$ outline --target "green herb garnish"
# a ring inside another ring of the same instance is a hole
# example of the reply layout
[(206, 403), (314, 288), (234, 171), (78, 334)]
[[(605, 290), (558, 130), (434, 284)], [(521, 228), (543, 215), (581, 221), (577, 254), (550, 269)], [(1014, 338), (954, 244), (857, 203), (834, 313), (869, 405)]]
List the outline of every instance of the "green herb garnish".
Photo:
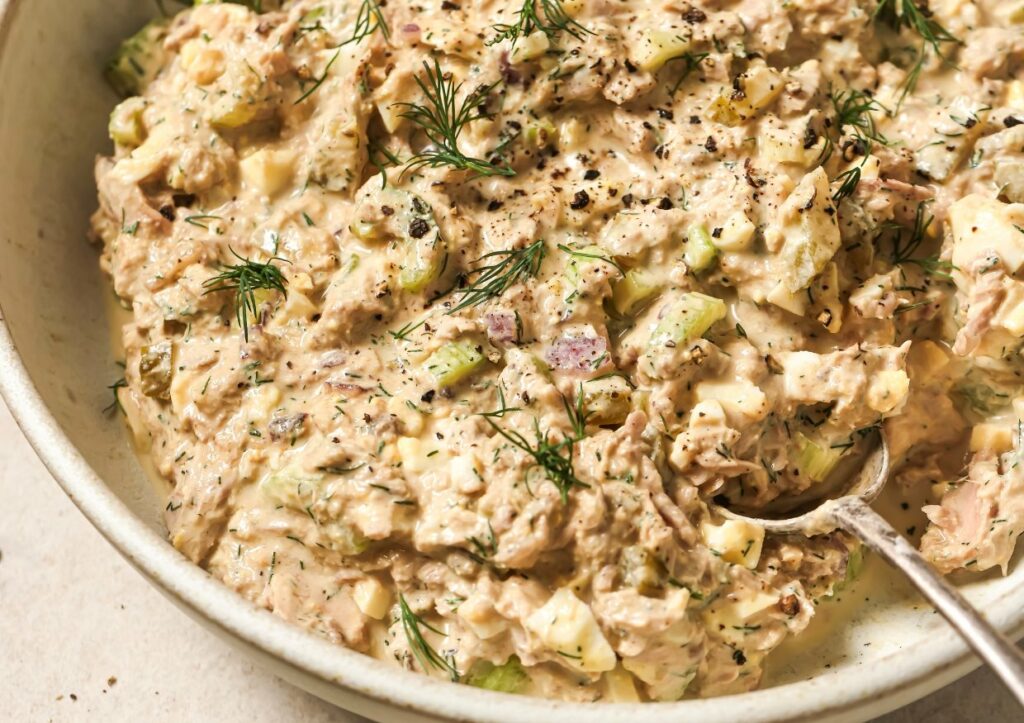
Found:
[(494, 259), (493, 263), (473, 269), (469, 273), (476, 276), (467, 286), (453, 292), (462, 296), (461, 301), (447, 313), (452, 314), (470, 307), (478, 306), (493, 298), (499, 297), (515, 284), (524, 279), (536, 277), (540, 269), (546, 250), (543, 240), (538, 240), (527, 246), (513, 250), (492, 252), (481, 257), (479, 261)]
[(425, 96), (425, 104), (401, 102), (396, 105), (406, 108), (401, 115), (422, 129), (430, 142), (427, 148), (413, 156), (403, 174), (425, 166), (436, 168), (446, 165), (459, 170), (469, 170), (480, 176), (514, 176), (514, 170), (507, 166), (465, 155), (458, 147), (458, 139), (468, 123), (490, 117), (484, 107), (490, 92), (499, 84), (482, 85), (467, 95), (460, 103), (456, 100), (463, 83), (456, 83), (450, 73), (444, 73), (435, 57), (433, 68), (425, 62), (426, 79), (416, 76), (416, 82)]
[(353, 34), (349, 39), (341, 43), (340, 48), (349, 44), (358, 43), (379, 30), (386, 40), (390, 40), (390, 29), (383, 15), (381, 5), (377, 0), (362, 0), (353, 29)]
[(447, 672), (454, 683), (459, 681), (460, 675), (452, 660), (439, 654), (424, 637), (421, 628), (425, 628), (439, 635), (445, 634), (427, 623), (410, 609), (403, 595), (399, 593), (399, 603), (402, 625), (411, 651), (424, 672), (429, 672), (430, 668)]
[(567, 504), (569, 491), (574, 487), (590, 487), (587, 483), (579, 480), (575, 473), (573, 457), (576, 443), (585, 438), (585, 428), (588, 415), (583, 410), (582, 393), (578, 393), (575, 405), (570, 404), (563, 396), (563, 404), (572, 429), (571, 435), (565, 436), (559, 441), (554, 441), (549, 432), (542, 432), (538, 419), (534, 418), (533, 423), (534, 439), (532, 443), (522, 434), (517, 431), (502, 428), (494, 421), (494, 417), (501, 417), (514, 410), (505, 408), (498, 411), (480, 415), (495, 431), (513, 445), (533, 458), (533, 463), (526, 470), (527, 476), (534, 467), (542, 468), (547, 479), (557, 486), (563, 502)]
[(231, 253), (240, 260), (240, 264), (220, 266), (222, 273), (205, 281), (203, 285), (205, 290), (203, 295), (227, 290), (235, 293), (236, 315), (239, 325), (243, 330), (245, 340), (248, 341), (249, 315), (256, 319), (258, 312), (258, 306), (255, 293), (258, 289), (275, 290), (287, 297), (286, 279), (278, 267), (273, 265), (274, 261), (288, 262), (280, 257), (272, 257), (264, 264), (242, 257), (231, 248)]
[(883, 22), (897, 32), (906, 29), (920, 36), (923, 42), (917, 54), (917, 59), (908, 74), (900, 102), (915, 88), (927, 58), (927, 52), (929, 48), (948, 64), (949, 60), (942, 48), (943, 43), (961, 44), (961, 40), (955, 36), (934, 19), (934, 14), (923, 0), (880, 0), (873, 17)]
[(581, 41), (587, 36), (594, 33), (577, 22), (568, 14), (560, 0), (524, 0), (522, 5), (516, 13), (517, 19), (514, 24), (497, 24), (491, 27), (498, 33), (485, 44), (494, 45), (505, 40), (511, 40), (513, 49), (518, 40), (537, 31), (541, 32), (553, 41), (559, 33), (566, 32)]

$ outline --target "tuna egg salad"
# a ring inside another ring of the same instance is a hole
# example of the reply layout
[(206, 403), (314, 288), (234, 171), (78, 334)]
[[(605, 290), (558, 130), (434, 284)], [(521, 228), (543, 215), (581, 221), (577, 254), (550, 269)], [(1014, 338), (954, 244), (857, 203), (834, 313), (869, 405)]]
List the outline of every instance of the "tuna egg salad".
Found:
[(92, 222), (104, 269), (130, 319), (122, 328), (125, 374), (114, 390), (141, 452), (170, 484), (164, 519), (176, 549), (249, 600), (338, 644), (428, 675), (495, 690), (579, 701), (667, 701), (748, 691), (759, 686), (766, 657), (788, 636), (798, 634), (859, 567), (859, 544), (844, 533), (786, 537), (716, 516), (714, 502), (755, 510), (821, 484), (863, 436), (881, 428), (895, 457), (894, 488), (927, 499), (922, 551), (940, 571), (1006, 569), (1024, 522), (1024, 379), (1024, 3), (998, 0), (319, 0), (204, 2), (153, 22), (124, 42), (106, 74), (124, 98), (110, 116), (114, 153), (96, 162), (99, 208)]

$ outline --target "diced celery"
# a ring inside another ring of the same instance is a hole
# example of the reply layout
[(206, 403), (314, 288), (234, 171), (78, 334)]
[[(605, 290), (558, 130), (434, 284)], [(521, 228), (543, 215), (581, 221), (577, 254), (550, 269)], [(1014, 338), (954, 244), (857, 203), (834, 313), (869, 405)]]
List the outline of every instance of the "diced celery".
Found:
[(565, 269), (564, 276), (572, 286), (578, 286), (586, 271), (598, 265), (611, 264), (611, 258), (607, 251), (597, 245), (589, 245), (584, 247), (571, 249), (570, 260)]
[(173, 356), (174, 348), (171, 341), (164, 341), (157, 344), (142, 347), (139, 365), (139, 375), (141, 383), (141, 389), (146, 396), (167, 401), (170, 397), (170, 389), (173, 373)]
[(440, 387), (451, 387), (466, 378), (483, 366), (486, 360), (482, 353), (475, 344), (467, 341), (458, 341), (445, 344), (432, 354), (426, 361), (426, 368), (434, 376)]
[(290, 467), (267, 474), (259, 483), (260, 492), (277, 504), (300, 510), (305, 509), (316, 501), (323, 475), (316, 473), (306, 473)]
[(414, 293), (422, 291), (439, 277), (443, 270), (446, 259), (446, 250), (431, 207), (422, 199), (416, 195), (402, 192), (395, 192), (398, 199), (397, 220), (407, 237), (407, 249), (402, 263), (398, 281), (401, 288)]
[(815, 482), (824, 481), (836, 466), (846, 448), (824, 445), (812, 440), (802, 433), (798, 432), (795, 437), (796, 445), (796, 455), (794, 461), (795, 468), (804, 476)]
[(648, 30), (642, 34), (638, 44), (633, 53), (635, 62), (642, 70), (653, 73), (657, 71), (669, 61), (682, 55), (690, 48), (690, 39), (676, 32), (661, 30)]
[(122, 42), (114, 57), (110, 60), (104, 72), (107, 81), (116, 92), (125, 97), (141, 94), (167, 61), (162, 42), (167, 33), (168, 20), (160, 19), (150, 22), (135, 34)]
[(146, 133), (142, 116), (146, 106), (145, 102), (142, 98), (134, 97), (126, 100), (119, 104), (110, 115), (108, 126), (108, 132), (111, 139), (118, 145), (131, 148), (137, 147), (144, 142)]
[(612, 305), (619, 314), (625, 316), (631, 315), (637, 311), (660, 290), (657, 278), (650, 272), (639, 269), (631, 269), (625, 273), (624, 277), (616, 281), (612, 290)]
[(558, 131), (550, 119), (546, 118), (542, 118), (532, 122), (527, 126), (526, 137), (529, 143), (537, 149), (542, 149), (552, 145), (557, 138)]
[(465, 682), (472, 686), (494, 691), (508, 693), (517, 693), (522, 692), (529, 682), (529, 677), (518, 658), (513, 655), (504, 664), (496, 666), (490, 662), (482, 661), (475, 664), (466, 678)]
[(631, 399), (631, 388), (625, 379), (619, 376), (607, 376), (607, 377), (595, 379), (584, 382), (582, 386), (583, 406), (589, 421), (597, 425), (618, 424), (625, 420), (632, 408)]
[(713, 324), (725, 318), (727, 311), (726, 305), (722, 300), (697, 292), (691, 292), (685, 294), (669, 308), (652, 334), (649, 347), (657, 347), (685, 343), (701, 337), (710, 329)]
[(718, 251), (706, 226), (701, 224), (692, 226), (688, 229), (684, 252), (684, 261), (692, 271), (699, 272), (708, 269), (715, 261)]
[(368, 548), (370, 541), (356, 529), (338, 520), (333, 520), (321, 526), (321, 531), (327, 538), (331, 549), (343, 555), (352, 556), (360, 554)]

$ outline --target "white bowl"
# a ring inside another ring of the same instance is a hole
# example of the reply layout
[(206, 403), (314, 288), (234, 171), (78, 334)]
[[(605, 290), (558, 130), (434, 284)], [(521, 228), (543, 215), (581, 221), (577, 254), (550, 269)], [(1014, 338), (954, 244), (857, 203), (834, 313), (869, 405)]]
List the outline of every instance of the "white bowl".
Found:
[[(388, 721), (443, 719), (536, 723), (540, 721), (630, 722), (647, 717), (677, 720), (861, 720), (895, 708), (954, 680), (976, 665), (961, 642), (927, 606), (899, 602), (898, 586), (878, 568), (847, 597), (871, 596), (871, 602), (845, 608), (828, 602), (818, 615), (845, 619), (831, 636), (800, 638), (787, 645), (803, 652), (775, 668), (770, 677), (777, 687), (725, 698), (645, 705), (571, 704), (495, 694), (408, 673), (331, 644), (287, 624), (236, 595), (182, 557), (165, 540), (161, 516), (163, 501), (131, 453), (123, 423), (100, 413), (110, 398), (105, 386), (118, 376), (104, 306), (109, 290), (98, 270), (96, 252), (84, 238), (95, 200), (91, 169), (95, 154), (106, 152), (105, 121), (115, 99), (101, 78), (100, 68), (119, 40), (142, 24), (154, 4), (148, 0), (0, 0), (0, 317), (0, 389), (27, 436), (61, 486), (99, 531), (144, 575), (189, 614), (291, 682), (350, 710)], [(1018, 631), (1024, 622), (1024, 565), (1016, 565), (1010, 578), (990, 577), (968, 584), (966, 592), (1002, 629)]]

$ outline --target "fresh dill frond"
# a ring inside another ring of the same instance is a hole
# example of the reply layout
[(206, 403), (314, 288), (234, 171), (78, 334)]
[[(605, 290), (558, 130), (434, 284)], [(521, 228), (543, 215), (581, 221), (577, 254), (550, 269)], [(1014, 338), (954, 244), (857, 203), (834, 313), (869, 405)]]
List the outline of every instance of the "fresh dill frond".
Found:
[(563, 396), (563, 404), (572, 429), (572, 435), (564, 435), (556, 442), (550, 433), (541, 430), (539, 420), (535, 417), (533, 421), (534, 442), (529, 441), (526, 436), (515, 430), (506, 429), (497, 424), (494, 419), (515, 410), (503, 409), (498, 412), (486, 413), (480, 415), (492, 428), (498, 434), (514, 446), (533, 458), (533, 463), (526, 470), (527, 476), (533, 468), (539, 467), (544, 471), (545, 477), (558, 488), (563, 503), (567, 504), (570, 490), (574, 487), (590, 487), (576, 476), (573, 457), (576, 443), (584, 439), (587, 416), (582, 407), (582, 394), (579, 394), (575, 404), (570, 404)]
[(499, 297), (515, 284), (524, 279), (536, 277), (546, 253), (546, 248), (543, 240), (538, 240), (527, 246), (519, 249), (488, 253), (478, 260), (482, 261), (493, 259), (493, 263), (475, 268), (468, 273), (475, 276), (468, 285), (453, 292), (462, 296), (460, 302), (447, 313), (454, 314), (464, 309), (480, 305), (493, 298)]
[(612, 266), (623, 276), (625, 276), (625, 269), (611, 257), (607, 255), (574, 249), (564, 244), (559, 244), (557, 248), (575, 258), (599, 260)]
[(494, 45), (505, 40), (511, 40), (513, 49), (518, 40), (540, 30), (549, 40), (555, 40), (559, 33), (565, 32), (582, 41), (586, 36), (594, 33), (578, 23), (566, 10), (560, 0), (523, 0), (522, 6), (516, 13), (517, 19), (514, 24), (497, 24), (491, 27), (497, 32), (494, 37), (487, 41), (487, 45)]
[(463, 83), (456, 83), (450, 73), (444, 73), (435, 57), (433, 67), (424, 61), (426, 78), (416, 76), (415, 80), (425, 97), (425, 104), (402, 102), (395, 105), (406, 108), (400, 115), (419, 127), (430, 141), (430, 145), (410, 159), (404, 174), (425, 166), (436, 168), (446, 165), (459, 170), (469, 170), (480, 176), (514, 176), (515, 171), (506, 165), (467, 156), (459, 149), (458, 140), (465, 127), (471, 122), (490, 117), (484, 107), (490, 93), (498, 84), (482, 85), (470, 93), (459, 104), (458, 97)]
[(834, 203), (838, 204), (844, 199), (850, 197), (856, 190), (862, 178), (862, 170), (867, 158), (866, 154), (863, 161), (858, 165), (840, 173), (835, 180), (841, 185), (834, 191), (832, 196)]
[(343, 47), (353, 43), (357, 44), (379, 30), (387, 41), (391, 39), (390, 29), (383, 14), (381, 4), (376, 0), (362, 0), (353, 29), (352, 36), (337, 47)]
[(918, 205), (915, 214), (914, 224), (907, 234), (903, 234), (903, 229), (898, 230), (893, 236), (893, 250), (891, 258), (894, 265), (913, 262), (913, 257), (923, 242), (931, 225), (934, 220), (934, 216), (927, 213), (926, 202), (921, 201)]
[(128, 386), (125, 378), (122, 376), (112, 384), (106, 387), (113, 394), (113, 402), (103, 409), (104, 414), (111, 414), (116, 410), (120, 410), (123, 414), (124, 410), (119, 398), (118, 390)]
[(700, 64), (710, 56), (709, 52), (694, 53), (687, 51), (678, 56), (670, 59), (666, 63), (681, 61), (684, 63), (684, 68), (680, 76), (674, 86), (670, 89), (669, 94), (674, 96), (678, 90), (689, 76), (692, 73), (700, 66)]
[(924, 0), (880, 0), (873, 17), (883, 22), (897, 32), (906, 29), (922, 37), (922, 44), (917, 53), (916, 61), (908, 72), (900, 100), (900, 104), (916, 86), (927, 58), (929, 48), (946, 63), (951, 62), (941, 46), (945, 43), (962, 44), (962, 41), (934, 19), (934, 15)]
[(311, 96), (323, 85), (327, 78), (331, 69), (340, 56), (341, 51), (339, 48), (325, 65), (324, 69), (319, 77), (314, 79), (313, 84), (307, 89), (302, 94), (294, 103), (294, 105), (300, 104)]
[(405, 341), (409, 339), (410, 334), (426, 324), (427, 319), (425, 318), (417, 322), (410, 322), (405, 325), (396, 331), (388, 331), (388, 334), (397, 341)]
[(858, 136), (883, 144), (887, 145), (891, 142), (881, 133), (877, 129), (873, 113), (879, 111), (887, 112), (885, 108), (875, 99), (863, 91), (849, 87), (846, 91), (830, 92), (830, 97), (836, 116), (836, 124), (840, 131), (845, 127), (851, 127)]
[(221, 274), (206, 280), (203, 284), (206, 294), (224, 291), (232, 291), (235, 295), (236, 317), (239, 325), (243, 330), (244, 338), (248, 342), (249, 322), (250, 315), (255, 319), (258, 315), (258, 306), (255, 291), (260, 290), (275, 290), (287, 297), (286, 278), (281, 271), (273, 262), (278, 261), (288, 263), (284, 258), (272, 257), (265, 264), (245, 258), (231, 248), (231, 253), (242, 263), (231, 265), (221, 265)]
[[(382, 189), (386, 188), (388, 183), (387, 170), (389, 167), (400, 166), (402, 162), (398, 156), (385, 146), (384, 146), (372, 140), (368, 142), (368, 162), (375, 167), (382, 176)], [(378, 155), (383, 157), (383, 160), (379, 159)]]
[(399, 603), (401, 620), (410, 650), (424, 672), (428, 672), (431, 668), (442, 671), (447, 672), (453, 682), (458, 682), (461, 677), (451, 658), (440, 655), (425, 638), (421, 627), (443, 636), (445, 634), (427, 623), (418, 615), (412, 611), (403, 595), (399, 593)]

